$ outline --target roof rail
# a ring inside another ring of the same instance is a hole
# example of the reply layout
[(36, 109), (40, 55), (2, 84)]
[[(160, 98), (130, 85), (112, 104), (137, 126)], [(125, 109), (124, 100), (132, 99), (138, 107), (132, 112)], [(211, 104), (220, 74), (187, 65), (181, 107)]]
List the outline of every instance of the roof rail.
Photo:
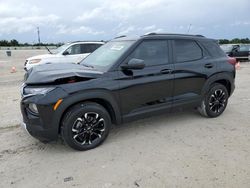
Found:
[(186, 34), (182, 34), (168, 33), (161, 33), (149, 32), (151, 33), (147, 33), (141, 36), (142, 38), (142, 36), (157, 35), (170, 35), (185, 36), (191, 36), (202, 37), (206, 37), (202, 35), (198, 35)]
[(201, 37), (206, 37), (203, 35), (198, 34), (194, 36)]
[(150, 33), (146, 33), (142, 36), (149, 35), (156, 35), (158, 33), (152, 32), (148, 32)]
[(118, 36), (113, 39), (116, 39), (126, 37), (126, 35), (120, 35), (122, 36)]
[(99, 40), (83, 40), (81, 41), (75, 41), (65, 42), (67, 43), (71, 43), (84, 42), (106, 42), (102, 40), (97, 41)]

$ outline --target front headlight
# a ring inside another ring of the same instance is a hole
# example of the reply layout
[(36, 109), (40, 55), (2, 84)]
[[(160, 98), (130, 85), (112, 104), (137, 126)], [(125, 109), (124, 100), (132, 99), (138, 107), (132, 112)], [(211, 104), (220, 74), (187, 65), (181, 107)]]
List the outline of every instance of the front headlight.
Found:
[(42, 60), (40, 59), (33, 59), (28, 62), (31, 64), (35, 64), (40, 62)]
[(37, 114), (38, 114), (38, 110), (36, 104), (32, 103), (31, 102), (28, 106), (29, 109), (32, 113)]
[(33, 94), (31, 95), (36, 95), (40, 94), (43, 95), (53, 90), (54, 89), (55, 89), (54, 87), (42, 88), (37, 88), (25, 87), (24, 90), (24, 95), (28, 95)]

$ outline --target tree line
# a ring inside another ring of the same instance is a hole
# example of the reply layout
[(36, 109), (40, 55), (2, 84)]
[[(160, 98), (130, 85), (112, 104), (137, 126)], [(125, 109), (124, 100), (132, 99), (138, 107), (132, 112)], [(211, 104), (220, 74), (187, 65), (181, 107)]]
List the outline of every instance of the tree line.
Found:
[(17, 39), (13, 39), (11, 40), (0, 40), (0, 46), (6, 47), (11, 46), (19, 47), (26, 46), (60, 46), (64, 43), (37, 43), (33, 44), (27, 43), (21, 43), (16, 40)]
[(240, 38), (235, 38), (231, 40), (225, 39), (220, 39), (219, 42), (221, 44), (240, 44), (238, 43), (245, 44), (250, 44), (250, 39), (248, 38), (238, 39)]
[[(15, 39), (11, 39), (13, 40), (0, 40), (0, 46), (15, 46), (19, 47), (24, 46), (60, 46), (64, 43), (37, 43), (33, 44), (27, 43), (20, 43)], [(235, 44), (239, 43), (246, 44), (250, 44), (250, 39), (248, 38), (241, 38), (243, 39), (237, 38), (235, 38), (231, 40), (225, 39), (220, 39), (218, 40), (220, 44)]]

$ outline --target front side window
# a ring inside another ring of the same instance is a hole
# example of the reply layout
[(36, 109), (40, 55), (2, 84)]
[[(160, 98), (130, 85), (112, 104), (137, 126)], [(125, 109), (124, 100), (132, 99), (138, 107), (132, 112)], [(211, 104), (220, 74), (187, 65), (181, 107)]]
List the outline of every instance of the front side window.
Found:
[(65, 44), (59, 47), (55, 50), (54, 49), (54, 54), (58, 54), (62, 53), (68, 48), (70, 44), (68, 43)]
[(195, 41), (191, 40), (175, 40), (175, 47), (176, 61), (178, 62), (182, 62), (193, 61), (198, 60), (202, 58), (202, 51), (198, 44)]
[(168, 62), (168, 41), (166, 40), (147, 40), (149, 41), (144, 41), (140, 44), (139, 45), (130, 56), (129, 59), (135, 58), (138, 59), (144, 60), (145, 66), (151, 66), (167, 64)]
[(66, 53), (67, 51), (69, 55), (81, 54), (81, 45), (80, 44), (76, 44), (74, 45), (73, 45), (66, 50)]

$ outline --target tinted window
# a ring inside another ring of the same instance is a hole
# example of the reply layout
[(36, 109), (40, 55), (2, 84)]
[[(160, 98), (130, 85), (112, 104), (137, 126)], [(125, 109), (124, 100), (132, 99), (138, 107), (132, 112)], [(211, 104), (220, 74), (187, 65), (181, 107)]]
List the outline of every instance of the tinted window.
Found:
[(241, 45), (239, 49), (239, 51), (249, 51), (249, 48), (250, 46), (246, 45)]
[(164, 64), (168, 63), (168, 42), (165, 40), (158, 40), (160, 41), (155, 40), (152, 40), (148, 41), (144, 41), (136, 48), (132, 54), (131, 54), (129, 59), (135, 58), (144, 60), (145, 65), (147, 66), (151, 66)]
[(73, 45), (66, 50), (69, 54), (70, 55), (80, 54), (81, 52), (81, 48), (80, 44), (76, 44), (74, 45)]
[(228, 46), (225, 45), (223, 48), (224, 48), (225, 52), (224, 51), (221, 49), (216, 41), (210, 40), (212, 41), (202, 41), (202, 43), (207, 50), (211, 56), (215, 57), (219, 57), (226, 56), (225, 51), (226, 52), (227, 52), (231, 51), (233, 47), (232, 45)]
[(103, 45), (92, 53), (80, 63), (83, 65), (88, 66), (98, 70), (105, 71), (107, 71), (127, 50), (134, 42), (135, 41), (112, 41)]
[(103, 44), (81, 44), (81, 53), (91, 53), (101, 46)]
[(202, 58), (202, 51), (201, 49), (195, 41), (189, 40), (175, 40), (175, 46), (176, 58), (177, 62), (182, 62), (198, 60), (198, 59)]

